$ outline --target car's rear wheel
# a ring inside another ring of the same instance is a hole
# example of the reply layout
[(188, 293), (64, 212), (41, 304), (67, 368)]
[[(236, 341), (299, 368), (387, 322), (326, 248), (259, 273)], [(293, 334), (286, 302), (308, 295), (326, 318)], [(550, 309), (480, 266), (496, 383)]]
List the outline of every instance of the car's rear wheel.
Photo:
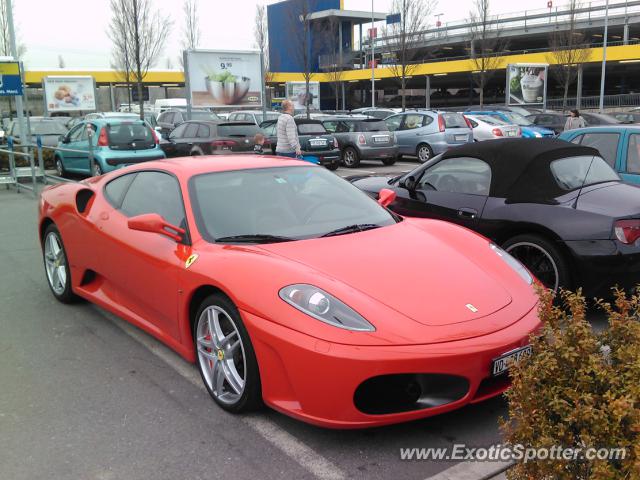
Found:
[(541, 236), (533, 234), (525, 234), (516, 236), (508, 240), (503, 244), (503, 248), (528, 268), (535, 277), (547, 287), (556, 291), (560, 288), (571, 289), (571, 280), (569, 266), (562, 252), (552, 242)]
[(343, 150), (342, 158), (343, 164), (348, 168), (353, 168), (357, 167), (360, 163), (360, 158), (358, 153), (356, 149), (352, 147), (348, 147)]
[(92, 170), (92, 176), (99, 176), (103, 174), (104, 173), (101, 166), (100, 165), (96, 160), (93, 160), (92, 165), (91, 172)]
[(46, 229), (43, 238), (43, 257), (46, 275), (49, 286), (55, 298), (63, 303), (70, 303), (78, 299), (71, 289), (71, 274), (67, 257), (60, 233), (55, 224), (51, 224)]
[(382, 161), (383, 165), (390, 166), (395, 164), (396, 162), (396, 158), (394, 157), (388, 157), (390, 158), (386, 158), (382, 159)]
[(204, 384), (215, 402), (225, 410), (235, 413), (257, 409), (261, 404), (261, 385), (257, 361), (250, 338), (236, 307), (227, 297), (221, 294), (212, 294), (204, 300), (197, 312), (193, 335), (198, 365)]
[(420, 163), (424, 163), (429, 160), (433, 157), (433, 151), (431, 147), (427, 144), (423, 143), (419, 145), (418, 146), (416, 150), (416, 156), (417, 156)]
[(338, 169), (339, 167), (339, 163), (336, 162), (336, 163), (327, 164), (326, 167), (329, 170), (334, 171)]
[(66, 176), (66, 171), (62, 162), (61, 158), (57, 155), (55, 158), (55, 163), (56, 173), (58, 177), (65, 178)]

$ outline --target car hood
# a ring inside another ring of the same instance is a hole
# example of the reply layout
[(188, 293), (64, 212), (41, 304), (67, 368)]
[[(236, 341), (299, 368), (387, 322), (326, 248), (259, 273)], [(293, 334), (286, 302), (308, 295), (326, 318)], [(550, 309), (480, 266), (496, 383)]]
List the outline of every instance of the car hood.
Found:
[[(503, 262), (488, 246), (488, 242), (475, 234), (455, 226), (432, 220), (406, 220), (395, 225), (357, 233), (305, 241), (263, 245), (265, 250), (302, 264), (375, 300), (422, 325), (439, 326), (478, 321), (508, 306), (513, 300), (506, 283), (485, 267), (487, 263)], [(465, 239), (479, 241), (485, 254), (474, 259), (477, 248), (464, 249)], [(341, 296), (339, 291), (328, 289), (329, 293)], [(426, 224), (426, 229), (420, 228), (418, 224)]]

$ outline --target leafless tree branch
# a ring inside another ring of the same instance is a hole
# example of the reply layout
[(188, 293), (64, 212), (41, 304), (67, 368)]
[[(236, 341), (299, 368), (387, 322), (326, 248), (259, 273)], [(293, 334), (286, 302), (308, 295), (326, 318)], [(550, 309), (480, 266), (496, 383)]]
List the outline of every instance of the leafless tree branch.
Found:
[[(181, 46), (183, 51), (197, 48), (200, 42), (201, 37), (201, 33), (199, 25), (198, 6), (198, 0), (184, 0), (183, 7), (183, 16), (184, 20), (182, 32), (183, 36)], [(182, 69), (184, 67), (183, 63), (184, 61), (182, 51), (179, 57), (179, 63)]]

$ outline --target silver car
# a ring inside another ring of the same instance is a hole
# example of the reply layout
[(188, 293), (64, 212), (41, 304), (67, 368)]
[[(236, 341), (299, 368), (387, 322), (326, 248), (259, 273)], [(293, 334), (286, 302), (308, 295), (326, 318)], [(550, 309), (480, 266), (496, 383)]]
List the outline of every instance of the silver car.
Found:
[(362, 116), (325, 117), (321, 120), (327, 131), (333, 134), (338, 141), (342, 156), (342, 162), (346, 167), (353, 168), (357, 167), (362, 159), (371, 160), (381, 160), (384, 165), (394, 165), (398, 152), (394, 134), (390, 132), (384, 120)]
[(424, 110), (408, 111), (386, 118), (385, 121), (390, 131), (395, 133), (397, 139), (399, 156), (408, 155), (417, 156), (419, 161), (423, 163), (454, 146), (473, 142), (473, 132), (471, 126), (461, 113)]
[(227, 121), (232, 122), (251, 122), (259, 125), (265, 121), (273, 120), (277, 120), (281, 113), (272, 111), (267, 111), (264, 116), (262, 110), (244, 110), (242, 111), (238, 111), (232, 112), (228, 114)]
[(473, 132), (474, 140), (479, 141), (506, 138), (521, 138), (521, 129), (516, 125), (510, 124), (500, 119), (487, 115), (481, 115), (477, 116), (464, 114), (465, 118), (470, 122), (473, 128)]

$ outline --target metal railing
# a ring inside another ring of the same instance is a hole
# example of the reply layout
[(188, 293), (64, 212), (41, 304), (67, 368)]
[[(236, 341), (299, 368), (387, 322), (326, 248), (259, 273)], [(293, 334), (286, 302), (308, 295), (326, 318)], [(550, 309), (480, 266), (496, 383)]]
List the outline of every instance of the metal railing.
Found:
[[(604, 95), (604, 107), (607, 108), (640, 107), (640, 94), (620, 94), (616, 95)], [(589, 110), (594, 110), (599, 109), (599, 96), (587, 96), (581, 98), (581, 99), (578, 105), (575, 97), (571, 97), (567, 99), (566, 108), (575, 108)], [(562, 108), (563, 98), (549, 98), (547, 101), (547, 108), (558, 110)]]

